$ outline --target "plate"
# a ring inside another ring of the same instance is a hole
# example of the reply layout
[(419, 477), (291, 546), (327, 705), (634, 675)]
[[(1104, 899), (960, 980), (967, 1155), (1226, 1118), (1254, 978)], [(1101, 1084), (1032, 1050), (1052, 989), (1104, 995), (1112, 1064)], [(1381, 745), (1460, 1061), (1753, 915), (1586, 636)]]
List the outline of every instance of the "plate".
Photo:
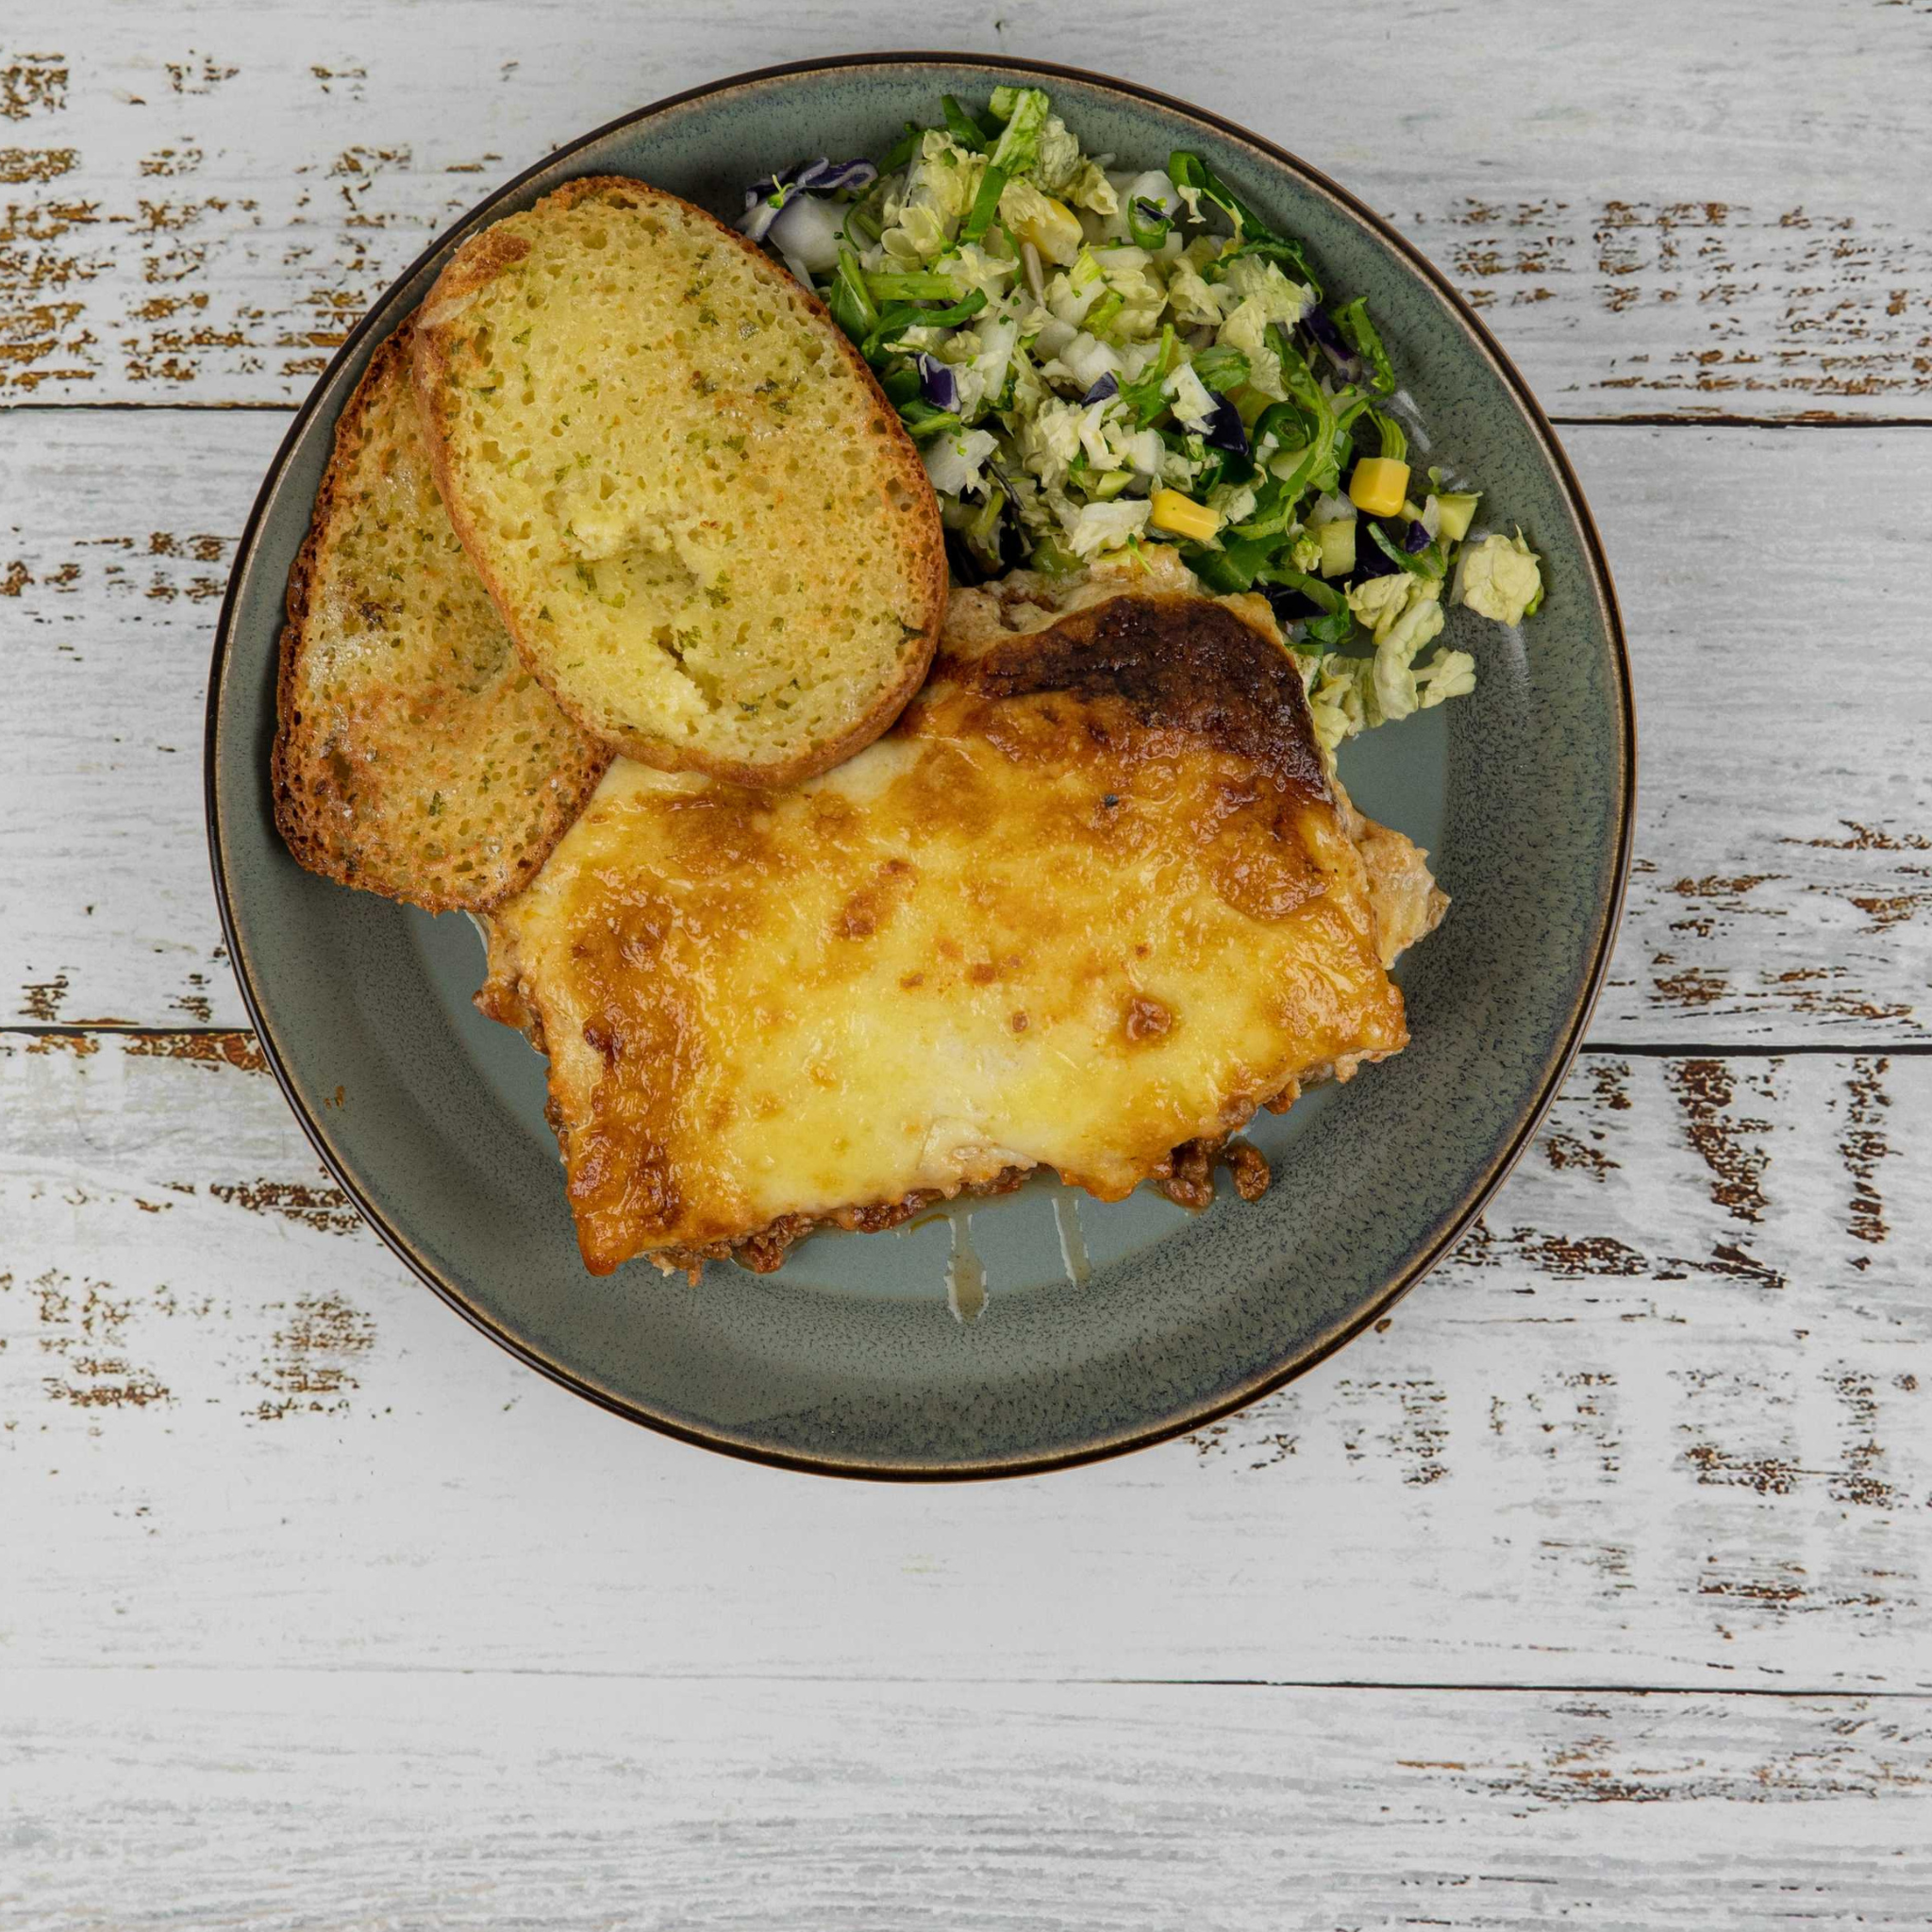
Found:
[[(689, 1441), (771, 1462), (852, 1475), (930, 1479), (1032, 1472), (1108, 1455), (1196, 1427), (1281, 1385), (1376, 1319), (1448, 1251), (1530, 1139), (1578, 1042), (1607, 961), (1628, 865), (1635, 730), (1621, 625), (1600, 543), (1570, 465), (1521, 377), (1438, 272), (1360, 204), (1300, 160), (1214, 116), (1127, 83), (1053, 66), (936, 55), (861, 58), (764, 70), (658, 103), (564, 147), (482, 203), (408, 271), (359, 323), (295, 419), (251, 513), (218, 626), (208, 707), (207, 802), (216, 891), (241, 989), (276, 1077), (317, 1150), (368, 1221), (431, 1289), (530, 1365), (616, 1412)], [(731, 217), (748, 179), (808, 155), (879, 154), (908, 120), (933, 121), (945, 92), (972, 98), (1015, 79), (1045, 86), (1086, 148), (1148, 166), (1192, 147), (1270, 222), (1304, 239), (1329, 288), (1366, 296), (1431, 434), (1543, 555), (1548, 602), (1525, 638), (1454, 612), (1444, 641), (1472, 631), (1482, 680), (1475, 694), (1347, 746), (1341, 771), (1360, 805), (1436, 852), (1451, 916), (1400, 969), (1413, 1039), (1404, 1055), (1252, 1129), (1276, 1174), (1264, 1199), (1185, 1213), (1148, 1191), (1108, 1206), (1038, 1180), (1004, 1199), (935, 1213), (890, 1234), (815, 1236), (768, 1277), (714, 1262), (695, 1287), (638, 1261), (601, 1280), (581, 1269), (535, 1054), (468, 1005), (483, 969), (481, 943), (461, 915), (434, 918), (323, 881), (296, 867), (275, 833), (268, 778), (282, 599), (341, 408), (372, 353), (465, 236), (581, 174), (631, 174)]]

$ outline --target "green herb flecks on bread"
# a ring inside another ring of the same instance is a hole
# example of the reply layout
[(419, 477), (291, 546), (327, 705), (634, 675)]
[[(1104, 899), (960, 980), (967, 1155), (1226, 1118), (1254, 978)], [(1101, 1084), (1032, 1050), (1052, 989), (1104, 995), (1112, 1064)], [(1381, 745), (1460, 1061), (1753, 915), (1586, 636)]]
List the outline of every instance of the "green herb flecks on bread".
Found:
[(529, 666), (583, 728), (641, 761), (774, 787), (826, 770), (885, 731), (924, 678), (944, 612), (948, 578), (938, 509), (915, 448), (860, 358), (814, 298), (746, 240), (684, 201), (625, 178), (580, 179), (473, 238), (451, 259), (425, 304), (413, 355), (418, 395), (451, 516)]
[(341, 415), (308, 538), (290, 577), (272, 774), (276, 824), (296, 859), (321, 875), (436, 910), (486, 908), (525, 885), (575, 817), (608, 759), (608, 750), (575, 725), (524, 665), (452, 528), (439, 493), (410, 386), (408, 322), (376, 352)]

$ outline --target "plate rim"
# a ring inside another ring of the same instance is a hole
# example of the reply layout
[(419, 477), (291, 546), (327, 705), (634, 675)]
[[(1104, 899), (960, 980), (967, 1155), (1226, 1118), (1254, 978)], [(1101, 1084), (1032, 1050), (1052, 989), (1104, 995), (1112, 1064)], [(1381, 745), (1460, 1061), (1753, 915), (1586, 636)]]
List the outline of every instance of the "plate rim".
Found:
[[(365, 1223), (437, 1297), (525, 1366), (611, 1414), (683, 1442), (761, 1465), (816, 1474), (884, 1482), (962, 1482), (1038, 1474), (1100, 1461), (1182, 1436), (1250, 1406), (1308, 1372), (1385, 1316), (1449, 1254), (1529, 1147), (1584, 1042), (1613, 954), (1628, 888), (1638, 780), (1635, 703), (1626, 637), (1614, 580), (1592, 511), (1560, 441), (1526, 379), (1441, 270), (1379, 214), (1305, 158), (1233, 121), (1141, 83), (1062, 63), (974, 53), (926, 50), (848, 54), (781, 63), (731, 75), (657, 99), (564, 143), (500, 184), (438, 235), (391, 280), (351, 329), (297, 408), (263, 476), (239, 540), (214, 633), (204, 720), (204, 808), (213, 887), (224, 940), (245, 1010), (281, 1093), (318, 1157)], [(1618, 699), (1614, 722), (1619, 741), (1615, 858), (1598, 900), (1594, 945), (1566, 1024), (1508, 1139), (1449, 1212), (1430, 1244), (1337, 1328), (1234, 1390), (1149, 1425), (1126, 1428), (1063, 1450), (969, 1463), (881, 1463), (774, 1448), (692, 1427), (598, 1388), (506, 1328), (474, 1303), (366, 1196), (291, 1071), (257, 991), (254, 970), (239, 932), (225, 860), (218, 774), (225, 675), (242, 577), (256, 546), (270, 499), (339, 371), (374, 331), (398, 291), (529, 180), (614, 134), (687, 104), (773, 80), (869, 67), (912, 69), (941, 66), (1073, 81), (1153, 106), (1249, 146), (1358, 221), (1441, 297), (1456, 322), (1509, 389), (1549, 462), (1578, 528), (1609, 641)]]

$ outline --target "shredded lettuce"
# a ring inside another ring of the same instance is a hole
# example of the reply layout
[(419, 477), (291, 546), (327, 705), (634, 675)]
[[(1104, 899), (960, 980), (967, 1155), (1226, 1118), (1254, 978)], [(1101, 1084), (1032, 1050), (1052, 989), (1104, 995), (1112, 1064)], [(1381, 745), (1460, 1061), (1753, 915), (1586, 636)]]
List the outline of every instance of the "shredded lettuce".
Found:
[(1208, 388), (1223, 394), (1229, 393), (1250, 381), (1250, 358), (1240, 348), (1222, 343), (1199, 352), (1192, 359), (1191, 366), (1198, 378)]
[(1400, 573), (1368, 579), (1350, 587), (1346, 593), (1347, 604), (1357, 619), (1371, 630), (1374, 641), (1379, 644), (1408, 608), (1413, 596), (1412, 580)]
[(1202, 268), (1218, 259), (1222, 244), (1213, 238), (1203, 238), (1191, 242), (1168, 269), (1167, 296), (1175, 325), (1185, 329), (1204, 325), (1216, 328), (1240, 301), (1240, 291), (1229, 286), (1210, 284), (1202, 274)]
[(998, 200), (998, 217), (1008, 232), (1024, 237), (1046, 261), (1058, 264), (1073, 264), (1081, 253), (1085, 236), (1076, 215), (1024, 176), (1009, 177)]
[(1077, 142), (1058, 116), (1048, 115), (1039, 132), (1032, 175), (1048, 193), (1069, 201), (1080, 201), (1082, 195), (1103, 194), (1110, 204), (1113, 195), (1102, 171), (1092, 167), (1091, 175), (1099, 177), (1097, 190), (1088, 171), (1091, 165), (1083, 158)]
[(1396, 390), (1396, 384), (1391, 363), (1377, 331), (1368, 318), (1366, 297), (1357, 299), (1331, 312), (1331, 319), (1352, 349), (1369, 365), (1377, 394), (1390, 395)]

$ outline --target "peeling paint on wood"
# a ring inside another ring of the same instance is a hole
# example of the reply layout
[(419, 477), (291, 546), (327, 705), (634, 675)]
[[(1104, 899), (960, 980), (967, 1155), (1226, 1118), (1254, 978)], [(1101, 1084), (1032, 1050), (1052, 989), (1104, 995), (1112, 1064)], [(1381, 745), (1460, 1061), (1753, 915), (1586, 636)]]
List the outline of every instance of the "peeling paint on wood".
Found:
[[(1595, 1026), (1599, 1038), (1620, 1040), (1924, 1041), (1932, 966), (1932, 778), (1918, 749), (1921, 707), (1932, 720), (1932, 684), (1898, 675), (1920, 645), (1890, 588), (1909, 575), (1922, 541), (1912, 521), (1884, 506), (1872, 485), (1889, 468), (1932, 466), (1917, 434), (1619, 428), (1568, 431), (1568, 441), (1604, 528), (1630, 633), (1642, 761), (1638, 844), (1624, 923)], [(1802, 491), (1822, 482), (1860, 531), (1855, 553), (1792, 565), (1788, 540)], [(1858, 609), (1830, 648), (1839, 691), (1807, 703), (1819, 663), (1817, 611)], [(1852, 701), (1851, 695), (1890, 691), (1889, 705)]]
[(125, 1050), (131, 1058), (161, 1058), (183, 1063), (206, 1066), (229, 1066), (247, 1073), (267, 1074), (268, 1060), (252, 1033), (231, 1031), (158, 1033), (132, 1036), (126, 1041)]
[[(1733, 1069), (1720, 1060), (1690, 1058), (1670, 1063), (1667, 1077), (1684, 1113), (1689, 1139), (1711, 1173), (1710, 1197), (1739, 1222), (1759, 1223), (1766, 1204), (1759, 1181), (1770, 1158), (1763, 1146), (1745, 1146), (1742, 1136), (1769, 1134), (1773, 1124), (1764, 1119), (1737, 1118), (1733, 1107), (1738, 1083)], [(1773, 1071), (1754, 1067), (1742, 1073), (1743, 1080), (1768, 1100), (1772, 1096)]]
[[(1495, 0), (1477, 32), (1430, 33), (1427, 96), (1396, 140), (1379, 124), (1298, 113), (1270, 61), (1162, 7), (1116, 8), (1113, 65), (1290, 144), (1385, 212), (1447, 270), (1559, 414), (1726, 411), (1786, 417), (1932, 414), (1932, 258), (1905, 155), (1926, 139), (1924, 16), (1840, 0), (1800, 9), (1722, 0), (1691, 10), (1651, 0), (1605, 14)], [(349, 325), (402, 266), (486, 190), (561, 142), (651, 100), (741, 70), (762, 50), (794, 58), (879, 45), (876, 9), (836, 3), (788, 19), (783, 47), (770, 45), (767, 15), (746, 0), (654, 9), (649, 27), (615, 0), (582, 0), (568, 12), (498, 0), (466, 9), (466, 31), (451, 36), (434, 9), (167, 3), (80, 30), (55, 0), (27, 0), (8, 16), (8, 42), (35, 47), (0, 67), (9, 199), (0, 229), (0, 395), (42, 401), (296, 402)], [(1091, 25), (1074, 11), (935, 0), (916, 24), (923, 43), (1091, 62)], [(1350, 46), (1350, 85), (1363, 100), (1410, 99), (1417, 60), (1405, 9), (1382, 7)], [(1786, 139), (1744, 142), (1710, 104), (1734, 99)], [(1496, 114), (1493, 103), (1525, 99), (1535, 114)]]
[[(1878, 1186), (1880, 1163), (1894, 1153), (1885, 1134), (1884, 1119), (1892, 1103), (1885, 1086), (1890, 1061), (1881, 1058), (1855, 1061), (1846, 1083), (1848, 1101), (1840, 1150), (1852, 1188), (1847, 1232), (1856, 1240), (1876, 1246), (1885, 1243), (1890, 1232), (1885, 1215), (1885, 1204)], [(1862, 1269), (1869, 1265), (1869, 1257), (1854, 1256), (1851, 1265)]]
[(344, 1194), (339, 1188), (263, 1178), (249, 1182), (215, 1182), (208, 1190), (213, 1198), (253, 1213), (279, 1215), (318, 1231), (336, 1233), (359, 1233), (363, 1224)]
[[(391, 1676), (359, 1671), (259, 1674), (240, 1684), (185, 1672), (25, 1672), (0, 1720), (0, 1748), (21, 1747), (35, 1767), (7, 1874), (25, 1906), (23, 1932), (86, 1922), (100, 1896), (100, 1864), (78, 1848), (111, 1842), (127, 1932), (193, 1920), (262, 1927), (325, 1914), (331, 1925), (528, 1924), (578, 1932), (618, 1924), (1009, 1927), (1011, 1932), (1124, 1932), (1179, 1924), (1266, 1932), (1285, 1923), (1357, 1927), (1757, 1925), (1794, 1917), (1822, 1932), (1923, 1924), (1932, 1866), (1921, 1824), (1932, 1771), (1932, 1710), (1925, 1700), (1755, 1698), (1165, 1684), (837, 1685), (425, 1674), (401, 1690)], [(262, 1806), (274, 1807), (276, 1858), (261, 1857)]]
[[(349, 1217), (269, 1082), (232, 1057), (189, 1060), (105, 1034), (91, 1058), (0, 1051), (0, 1465), (15, 1518), (60, 1546), (8, 1603), (15, 1649), (46, 1662), (87, 1662), (68, 1606), (133, 1593), (122, 1640), (147, 1661), (493, 1666), (539, 1645), (556, 1669), (652, 1668), (921, 1674), (938, 1654), (958, 1669), (1042, 1676), (1285, 1676), (1932, 1690), (1932, 1399), (1921, 1277), (1932, 1230), (1932, 1057), (1585, 1058), (1530, 1153), (1457, 1256), (1374, 1331), (1289, 1389), (1187, 1441), (1061, 1478), (933, 1496), (773, 1476), (627, 1430), (531, 1374), (458, 1322)], [(431, 1622), (392, 1624), (383, 1596), (346, 1598), (330, 1635), (287, 1631), (263, 1607), (291, 1590), (329, 1590), (342, 1564), (414, 1579)], [(623, 1594), (647, 1554), (650, 1584), (622, 1619), (556, 1624), (554, 1604)], [(237, 1492), (225, 1474), (263, 1430), (279, 1443), (276, 1483)], [(258, 1552), (242, 1572), (212, 1555), (233, 1537)], [(106, 1496), (163, 1515), (123, 1529)], [(656, 1293), (625, 1276), (586, 1292)], [(224, 1496), (217, 1530), (195, 1495)], [(1574, 1143), (1601, 1164), (1549, 1158)]]

